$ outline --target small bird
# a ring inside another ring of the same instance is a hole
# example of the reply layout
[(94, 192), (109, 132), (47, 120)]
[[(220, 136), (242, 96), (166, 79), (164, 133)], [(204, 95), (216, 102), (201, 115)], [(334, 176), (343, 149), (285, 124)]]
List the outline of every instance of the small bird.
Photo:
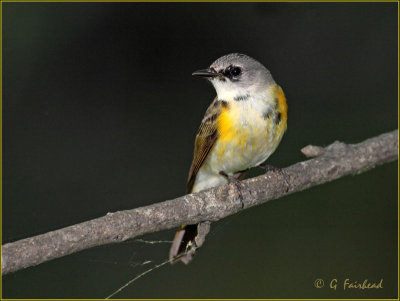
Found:
[[(269, 70), (256, 60), (244, 54), (232, 53), (221, 57), (212, 63), (209, 68), (193, 72), (194, 76), (204, 77), (211, 82), (216, 91), (217, 95), (206, 111), (195, 140), (193, 160), (190, 169), (187, 184), (187, 193), (193, 193), (209, 188), (226, 184), (235, 179), (241, 172), (260, 165), (273, 153), (279, 144), (287, 127), (287, 106), (285, 96), (280, 86), (276, 84)], [(196, 241), (197, 225), (182, 225), (177, 232), (171, 247), (169, 257), (171, 263), (179, 261), (189, 263), (199, 245)]]

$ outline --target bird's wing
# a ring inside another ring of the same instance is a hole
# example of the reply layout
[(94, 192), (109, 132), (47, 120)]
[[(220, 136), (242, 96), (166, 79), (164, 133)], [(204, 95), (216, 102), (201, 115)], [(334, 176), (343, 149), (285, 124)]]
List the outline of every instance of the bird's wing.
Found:
[(221, 111), (222, 106), (222, 102), (217, 100), (217, 96), (207, 110), (201, 124), (195, 139), (194, 152), (193, 160), (190, 168), (189, 175), (187, 183), (187, 192), (191, 193), (197, 174), (213, 147), (218, 137), (217, 123), (217, 119)]

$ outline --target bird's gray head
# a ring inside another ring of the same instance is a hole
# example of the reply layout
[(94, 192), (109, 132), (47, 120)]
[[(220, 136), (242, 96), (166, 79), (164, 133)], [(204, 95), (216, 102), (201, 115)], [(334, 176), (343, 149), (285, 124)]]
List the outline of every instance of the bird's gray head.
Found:
[(219, 99), (231, 99), (245, 95), (259, 93), (267, 90), (269, 86), (275, 83), (268, 69), (267, 69), (258, 61), (246, 55), (237, 53), (233, 53), (221, 57), (212, 63), (210, 67), (206, 69), (194, 72), (192, 75), (204, 77), (210, 80), (216, 90)]

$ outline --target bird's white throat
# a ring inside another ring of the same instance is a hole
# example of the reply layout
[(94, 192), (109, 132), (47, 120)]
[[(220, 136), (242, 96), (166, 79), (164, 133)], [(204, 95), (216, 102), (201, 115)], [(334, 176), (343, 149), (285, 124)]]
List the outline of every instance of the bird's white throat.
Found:
[(235, 83), (225, 80), (227, 81), (221, 81), (217, 79), (211, 81), (216, 91), (219, 100), (223, 100), (227, 101), (232, 100), (236, 97), (240, 97), (241, 96), (250, 94), (253, 92), (251, 88), (252, 87), (241, 87)]
[(254, 97), (259, 97), (266, 96), (270, 87), (264, 85), (262, 86), (254, 84), (245, 86), (240, 84), (236, 82), (232, 82), (229, 80), (222, 81), (217, 79), (211, 81), (216, 91), (219, 100), (229, 101), (238, 100), (246, 100), (250, 95)]

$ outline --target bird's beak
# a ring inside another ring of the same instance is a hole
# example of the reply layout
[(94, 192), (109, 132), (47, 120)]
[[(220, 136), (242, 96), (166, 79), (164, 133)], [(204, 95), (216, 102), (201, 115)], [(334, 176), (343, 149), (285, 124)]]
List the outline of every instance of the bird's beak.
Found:
[(192, 73), (193, 76), (208, 77), (216, 77), (221, 75), (223, 75), (209, 68), (207, 69), (199, 70)]

